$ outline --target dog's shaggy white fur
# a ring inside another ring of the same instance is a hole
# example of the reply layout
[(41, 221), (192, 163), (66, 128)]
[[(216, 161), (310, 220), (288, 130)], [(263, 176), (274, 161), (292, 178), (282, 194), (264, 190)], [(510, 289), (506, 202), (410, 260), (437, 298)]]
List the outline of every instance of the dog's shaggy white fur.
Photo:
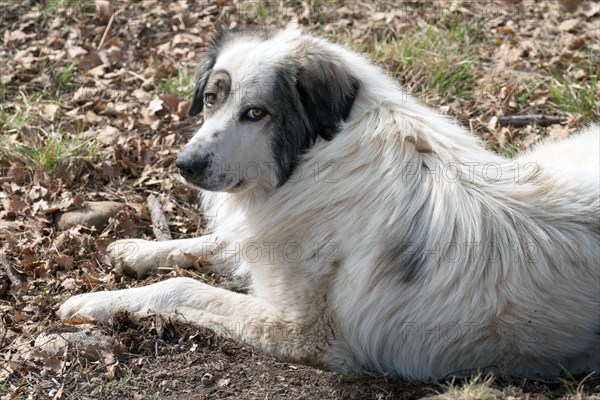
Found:
[[(520, 158), (509, 160), (485, 150), (474, 136), (434, 111), (418, 104), (379, 68), (347, 49), (293, 29), (275, 32), (222, 35), (209, 50), (201, 67), (191, 115), (204, 108), (206, 121), (177, 161), (185, 180), (203, 189), (202, 199), (214, 233), (200, 238), (157, 243), (141, 240), (118, 241), (111, 247), (114, 257), (138, 272), (152, 266), (189, 263), (189, 253), (206, 257), (218, 268), (251, 274), (252, 295), (234, 293), (186, 278), (175, 278), (144, 287), (74, 296), (59, 309), (61, 319), (80, 317), (104, 320), (121, 308), (141, 317), (149, 312), (173, 313), (183, 320), (217, 330), (221, 334), (256, 347), (276, 357), (336, 370), (396, 374), (409, 379), (427, 380), (491, 369), (516, 375), (552, 375), (600, 368), (600, 138), (598, 125), (560, 142), (542, 144)], [(239, 84), (270, 89), (233, 94)], [(253, 166), (253, 179), (241, 172)], [(219, 168), (235, 174), (220, 174)]]

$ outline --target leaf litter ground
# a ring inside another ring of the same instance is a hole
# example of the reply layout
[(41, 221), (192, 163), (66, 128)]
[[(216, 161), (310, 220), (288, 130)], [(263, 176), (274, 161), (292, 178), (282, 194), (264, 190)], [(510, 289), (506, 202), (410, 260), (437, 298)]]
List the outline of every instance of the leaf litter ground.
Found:
[[(520, 2), (482, 3), (457, 1), (418, 2), (391, 4), (343, 1), (255, 2), (220, 0), (207, 2), (161, 1), (126, 2), (49, 0), (45, 1), (2, 1), (0, 63), (0, 241), (0, 395), (4, 398), (142, 399), (229, 398), (405, 399), (432, 396), (439, 398), (598, 398), (598, 378), (570, 377), (552, 382), (503, 379), (421, 385), (387, 377), (348, 376), (276, 361), (248, 347), (217, 337), (214, 333), (154, 315), (138, 322), (121, 313), (109, 323), (94, 327), (69, 326), (58, 321), (55, 312), (63, 300), (76, 293), (144, 285), (174, 276), (190, 276), (213, 285), (244, 291), (244, 283), (215, 275), (201, 266), (191, 270), (175, 268), (167, 273), (137, 280), (112, 267), (104, 250), (114, 239), (132, 237), (154, 239), (146, 199), (152, 193), (162, 202), (174, 239), (203, 234), (196, 193), (178, 182), (173, 160), (198, 123), (185, 117), (192, 91), (194, 67), (217, 24), (227, 27), (265, 26), (282, 27), (293, 17), (308, 29), (368, 54), (422, 101), (466, 125), (492, 149), (510, 157), (546, 136), (563, 138), (588, 121), (598, 119), (599, 31), (600, 6), (592, 2)], [(69, 335), (76, 331), (89, 332), (91, 345), (49, 348), (43, 338)], [(77, 212), (85, 214), (92, 205), (102, 207), (100, 219), (84, 225), (66, 221)], [(532, 120), (516, 127), (513, 116), (543, 115), (557, 120), (549, 126)], [(97, 334), (111, 343), (107, 348), (94, 339)]]

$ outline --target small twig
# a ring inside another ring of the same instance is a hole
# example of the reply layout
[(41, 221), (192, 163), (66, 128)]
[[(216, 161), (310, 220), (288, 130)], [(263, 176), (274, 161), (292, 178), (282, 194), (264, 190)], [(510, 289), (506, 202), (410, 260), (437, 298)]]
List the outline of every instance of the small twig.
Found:
[(499, 118), (499, 122), (501, 126), (506, 126), (521, 127), (532, 124), (536, 124), (543, 127), (564, 122), (568, 119), (565, 117), (561, 117), (542, 115), (514, 115), (512, 116), (505, 116)]
[(127, 73), (143, 81), (144, 83), (145, 84), (146, 84), (151, 81), (150, 80), (135, 72), (130, 70), (126, 70), (126, 74)]
[(19, 289), (21, 289), (23, 285), (22, 281), (12, 267), (8, 258), (4, 253), (0, 252), (0, 264), (4, 269), (11, 283), (11, 285)]
[(114, 13), (111, 16), (107, 24), (107, 25), (97, 49), (98, 51), (101, 50), (104, 44), (112, 25), (115, 18), (121, 11), (123, 9), (119, 9)]
[(153, 230), (155, 236), (157, 241), (161, 241), (172, 240), (168, 225), (168, 221), (162, 209), (162, 205), (156, 196), (150, 194), (147, 198), (147, 203), (151, 218)]

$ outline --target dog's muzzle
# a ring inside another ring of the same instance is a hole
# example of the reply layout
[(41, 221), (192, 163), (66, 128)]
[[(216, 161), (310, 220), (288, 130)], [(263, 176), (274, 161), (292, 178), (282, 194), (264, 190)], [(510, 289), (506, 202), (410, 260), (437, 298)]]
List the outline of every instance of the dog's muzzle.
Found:
[(207, 155), (199, 156), (192, 151), (190, 151), (184, 148), (177, 157), (176, 161), (176, 165), (179, 170), (180, 175), (192, 184), (198, 184), (205, 178), (207, 169), (210, 163), (210, 157)]

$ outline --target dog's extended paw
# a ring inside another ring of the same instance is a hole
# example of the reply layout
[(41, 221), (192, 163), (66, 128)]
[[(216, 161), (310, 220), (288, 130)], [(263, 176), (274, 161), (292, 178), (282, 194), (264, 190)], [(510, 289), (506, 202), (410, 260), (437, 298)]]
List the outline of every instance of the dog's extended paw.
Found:
[(114, 266), (121, 267), (126, 274), (139, 278), (156, 272), (160, 269), (170, 270), (175, 264), (185, 268), (193, 267), (196, 263), (197, 257), (188, 255), (176, 244), (180, 241), (169, 241), (157, 242), (139, 239), (122, 239), (114, 242), (107, 247), (107, 251)]
[(62, 304), (57, 313), (60, 319), (68, 322), (71, 321), (83, 322), (88, 321), (107, 321), (120, 308), (114, 297), (114, 292), (97, 292), (92, 293), (77, 295), (70, 298)]
[(124, 239), (113, 242), (106, 248), (113, 265), (122, 268), (124, 272), (128, 275), (140, 278), (157, 271), (159, 267), (163, 267), (167, 266), (160, 252), (160, 246), (155, 242), (139, 239)]
[(148, 286), (111, 291), (89, 293), (77, 295), (70, 298), (62, 304), (57, 313), (60, 319), (74, 323), (88, 321), (108, 321), (118, 310), (123, 310), (138, 318), (146, 316), (150, 313), (175, 313), (181, 306), (186, 306), (192, 294), (196, 294), (204, 288), (209, 286), (188, 278), (180, 277), (166, 280)]

